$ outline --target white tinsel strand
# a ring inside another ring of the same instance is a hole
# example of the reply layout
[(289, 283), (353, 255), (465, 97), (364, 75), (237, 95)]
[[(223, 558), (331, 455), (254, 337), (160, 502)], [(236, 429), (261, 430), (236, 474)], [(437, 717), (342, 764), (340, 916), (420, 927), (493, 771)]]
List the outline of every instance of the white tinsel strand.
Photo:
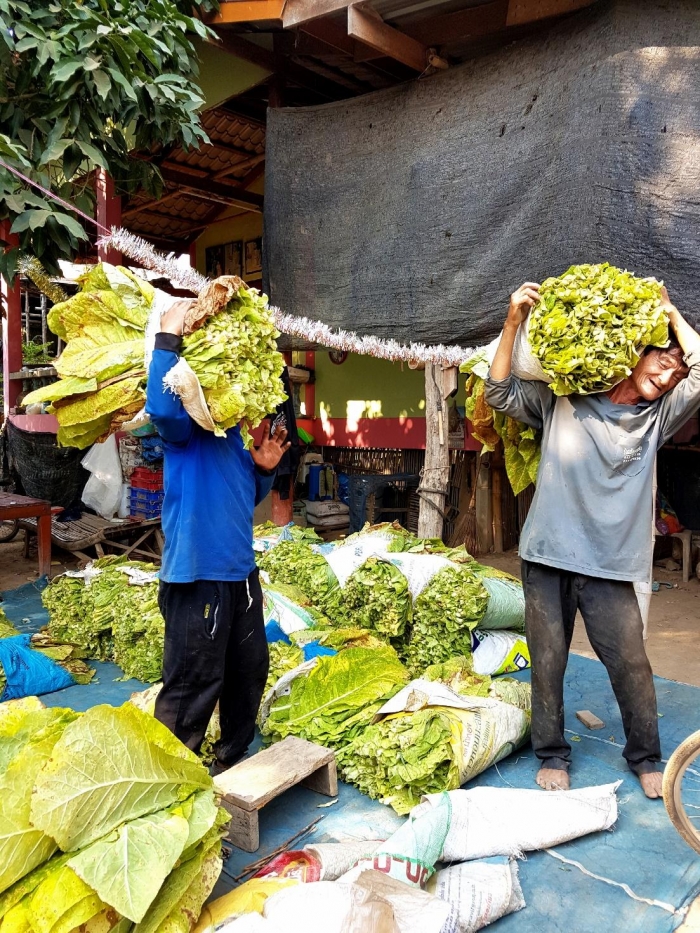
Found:
[[(474, 348), (465, 348), (453, 345), (427, 346), (421, 343), (402, 344), (392, 339), (386, 340), (371, 336), (360, 336), (354, 332), (342, 330), (335, 331), (321, 322), (286, 314), (272, 306), (270, 310), (278, 331), (325, 347), (392, 361), (411, 362), (430, 362), (445, 366), (459, 366), (475, 352)], [(196, 294), (203, 290), (209, 280), (193, 269), (184, 269), (174, 259), (155, 249), (150, 243), (122, 228), (113, 227), (109, 237), (101, 238), (100, 243), (125, 255), (139, 265), (156, 272)]]
[(342, 330), (334, 331), (325, 324), (305, 318), (285, 314), (276, 308), (270, 308), (277, 330), (285, 334), (298, 337), (329, 348), (395, 361), (410, 362), (418, 361), (434, 363), (449, 367), (458, 366), (472, 356), (476, 349), (456, 346), (434, 345), (430, 346), (420, 343), (402, 344), (392, 339), (386, 340), (371, 336), (360, 336), (355, 333)]
[(122, 228), (113, 227), (109, 236), (102, 237), (99, 241), (99, 245), (116, 250), (129, 258), (139, 265), (156, 272), (185, 289), (197, 294), (205, 288), (209, 280), (192, 268), (185, 268), (178, 263), (173, 254), (167, 255), (155, 249), (149, 242)]

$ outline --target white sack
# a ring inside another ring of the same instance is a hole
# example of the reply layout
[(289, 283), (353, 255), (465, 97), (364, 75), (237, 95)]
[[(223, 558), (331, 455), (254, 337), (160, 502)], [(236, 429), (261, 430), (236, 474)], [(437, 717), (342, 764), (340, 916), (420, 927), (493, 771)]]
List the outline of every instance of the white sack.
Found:
[[(499, 855), (519, 857), (525, 852), (551, 847), (591, 833), (609, 829), (616, 822), (618, 813), (615, 793), (621, 782), (567, 791), (544, 792), (540, 790), (483, 787), (448, 792), (451, 804), (451, 818), (440, 861), (456, 862)], [(414, 820), (428, 813), (433, 806), (442, 806), (444, 794), (427, 795), (423, 802), (410, 812)]]
[(526, 906), (519, 881), (517, 862), (507, 858), (494, 858), (490, 860), (460, 863), (438, 871), (428, 882), (427, 891), (450, 903), (451, 912), (440, 933), (474, 933), (501, 918)]

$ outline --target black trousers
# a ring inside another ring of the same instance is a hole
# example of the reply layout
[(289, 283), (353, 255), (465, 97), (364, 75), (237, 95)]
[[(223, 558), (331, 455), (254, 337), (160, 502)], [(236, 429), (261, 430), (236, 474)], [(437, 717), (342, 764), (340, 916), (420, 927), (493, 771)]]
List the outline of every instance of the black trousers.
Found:
[(165, 645), (163, 667), (163, 687), (156, 701), (155, 714), (191, 751), (199, 752), (209, 721), (218, 700), (220, 709), (221, 737), (214, 749), (218, 761), (228, 765), (235, 763), (246, 751), (254, 736), (255, 722), (268, 674), (269, 656), (264, 627), (262, 591), (256, 569), (245, 582), (196, 581), (191, 583), (160, 583), (159, 605), (165, 620)]
[(526, 632), (532, 663), (532, 743), (536, 754), (546, 767), (569, 770), (571, 745), (565, 740), (563, 690), (564, 678), (577, 609), (581, 611), (589, 639), (596, 654), (606, 668), (620, 709), (626, 740), (623, 755), (632, 771), (639, 775), (656, 770), (661, 757), (656, 698), (651, 668), (644, 648), (642, 619), (632, 583), (594, 578), (523, 560), (522, 572), (525, 597)]

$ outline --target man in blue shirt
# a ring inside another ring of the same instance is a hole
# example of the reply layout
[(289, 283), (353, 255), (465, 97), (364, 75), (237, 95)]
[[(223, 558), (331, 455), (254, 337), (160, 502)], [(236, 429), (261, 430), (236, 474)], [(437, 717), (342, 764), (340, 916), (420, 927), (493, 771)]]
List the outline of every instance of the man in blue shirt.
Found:
[(162, 689), (156, 703), (155, 716), (192, 750), (198, 753), (217, 701), (220, 709), (221, 739), (215, 744), (216, 772), (231, 766), (244, 755), (254, 735), (255, 721), (267, 678), (269, 662), (262, 607), (262, 594), (252, 546), (253, 511), (270, 490), (279, 461), (288, 448), (285, 429), (271, 435), (270, 428), (258, 449), (245, 450), (238, 425), (227, 431), (227, 437), (218, 437), (194, 423), (178, 396), (164, 387), (163, 378), (176, 363), (181, 348), (184, 318), (191, 301), (179, 301), (163, 315), (149, 369), (146, 408), (164, 443), (164, 494), (162, 520), (165, 542), (160, 579), (159, 604), (166, 623)]

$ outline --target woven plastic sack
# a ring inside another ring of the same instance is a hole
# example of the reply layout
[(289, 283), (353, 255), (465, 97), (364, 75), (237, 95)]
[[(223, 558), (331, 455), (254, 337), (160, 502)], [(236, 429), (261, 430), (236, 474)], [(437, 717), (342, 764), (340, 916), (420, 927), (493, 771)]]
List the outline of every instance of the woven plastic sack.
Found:
[(481, 582), (490, 595), (485, 615), (479, 623), (478, 627), (482, 629), (500, 629), (524, 631), (525, 623), (525, 600), (522, 584), (505, 578), (495, 577), (482, 577)]
[(519, 881), (517, 862), (509, 858), (495, 857), (488, 860), (460, 863), (438, 871), (429, 881), (427, 891), (450, 903), (451, 911), (441, 933), (473, 933), (511, 913), (526, 907)]
[[(551, 381), (542, 368), (540, 363), (531, 350), (528, 337), (530, 321), (529, 315), (524, 324), (518, 328), (513, 350), (511, 368), (514, 375), (519, 378), (526, 380), (547, 382)], [(490, 367), (495, 356), (502, 334), (483, 349)]]
[(502, 674), (513, 673), (528, 669), (531, 665), (529, 649), (524, 635), (518, 632), (502, 631), (483, 631), (478, 628), (472, 631), (472, 660), (475, 674), (495, 676)]
[(591, 833), (609, 829), (615, 824), (618, 814), (616, 791), (622, 781), (606, 785), (544, 793), (540, 790), (480, 787), (469, 790), (455, 790), (444, 794), (428, 795), (411, 813), (412, 820), (427, 818), (434, 807), (444, 813), (444, 797), (449, 796), (451, 805), (451, 818), (440, 860), (444, 862), (458, 862), (501, 855), (519, 858), (526, 852), (548, 848)]

